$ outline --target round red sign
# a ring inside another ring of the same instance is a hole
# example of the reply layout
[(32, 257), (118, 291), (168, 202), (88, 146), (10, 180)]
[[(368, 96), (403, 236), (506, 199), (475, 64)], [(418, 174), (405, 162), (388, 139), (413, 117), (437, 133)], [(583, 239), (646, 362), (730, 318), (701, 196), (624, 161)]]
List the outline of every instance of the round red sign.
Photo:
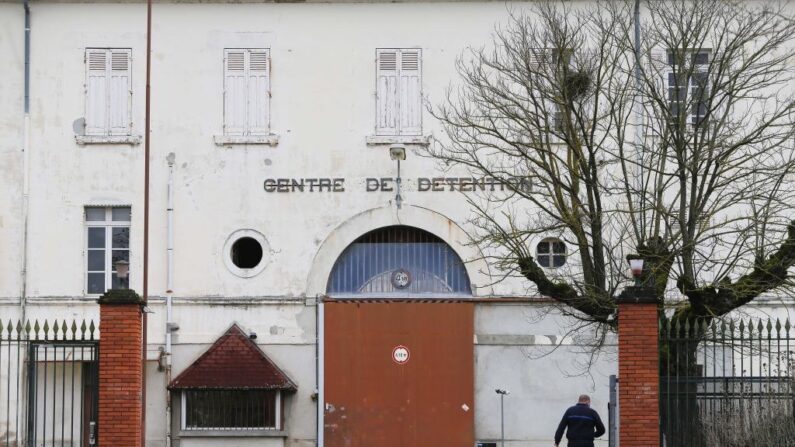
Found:
[(402, 345), (399, 345), (394, 348), (392, 352), (392, 357), (395, 362), (399, 364), (403, 364), (407, 363), (410, 357), (410, 353), (407, 347)]

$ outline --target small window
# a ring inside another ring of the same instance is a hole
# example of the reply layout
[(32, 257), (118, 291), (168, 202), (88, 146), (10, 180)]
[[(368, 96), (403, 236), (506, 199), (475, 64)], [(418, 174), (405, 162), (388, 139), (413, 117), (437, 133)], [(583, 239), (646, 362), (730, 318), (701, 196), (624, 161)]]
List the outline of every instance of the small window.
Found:
[(256, 267), (262, 259), (263, 254), (262, 247), (258, 241), (250, 237), (242, 237), (234, 242), (232, 246), (232, 250), (231, 254), (233, 263), (239, 268), (244, 269), (248, 269)]
[(183, 390), (183, 409), (182, 430), (281, 430), (281, 392), (277, 390), (222, 390)]
[(85, 134), (92, 136), (121, 136), (130, 135), (132, 130), (131, 109), (131, 49), (88, 48), (85, 55), (86, 71), (86, 82), (85, 86), (86, 98)]
[(413, 136), (422, 135), (422, 89), (421, 66), (422, 58), (420, 49), (377, 49), (376, 54), (376, 135)]
[(86, 236), (86, 294), (104, 294), (108, 289), (123, 288), (129, 288), (129, 274), (124, 278), (118, 278), (116, 270), (116, 262), (123, 261), (129, 263), (130, 259), (130, 233), (131, 211), (130, 207), (85, 207)]
[(693, 51), (686, 52), (690, 57), (679, 57), (681, 53), (677, 51), (668, 51), (667, 55), (668, 69), (666, 79), (671, 117), (678, 120), (679, 114), (685, 114), (686, 122), (694, 126), (706, 124), (709, 98), (710, 94), (709, 87), (709, 74), (710, 52), (707, 50)]
[(566, 246), (564, 242), (555, 238), (548, 238), (543, 240), (537, 245), (536, 256), (536, 260), (541, 267), (548, 268), (557, 268), (563, 266), (566, 262)]
[(242, 229), (234, 232), (228, 237), (224, 245), (223, 254), (223, 261), (229, 271), (235, 275), (244, 278), (250, 278), (255, 276), (262, 272), (268, 264), (270, 260), (270, 247), (267, 240), (264, 235), (257, 231), (252, 229)]
[(261, 136), (270, 134), (270, 56), (269, 49), (260, 48), (258, 49), (226, 49), (224, 56), (224, 135), (231, 136)]

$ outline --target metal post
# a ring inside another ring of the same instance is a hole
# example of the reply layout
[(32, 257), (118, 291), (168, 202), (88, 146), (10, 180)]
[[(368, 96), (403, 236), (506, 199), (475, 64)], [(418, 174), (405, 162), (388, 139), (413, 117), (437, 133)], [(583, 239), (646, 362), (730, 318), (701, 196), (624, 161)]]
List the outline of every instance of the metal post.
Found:
[(501, 404), (501, 447), (504, 447), (505, 443), (504, 428), (504, 394), (500, 394)]
[(617, 418), (617, 385), (618, 383), (616, 375), (609, 375), (609, 392), (608, 415), (608, 423), (609, 427), (608, 436), (608, 443), (609, 447), (617, 447), (618, 443), (617, 434), (617, 427), (618, 423)]
[(505, 395), (509, 394), (509, 392), (505, 390), (500, 389), (496, 389), (495, 392), (500, 395), (500, 406), (501, 412), (500, 410), (501, 424), (501, 447), (505, 447), (504, 421), (504, 399)]

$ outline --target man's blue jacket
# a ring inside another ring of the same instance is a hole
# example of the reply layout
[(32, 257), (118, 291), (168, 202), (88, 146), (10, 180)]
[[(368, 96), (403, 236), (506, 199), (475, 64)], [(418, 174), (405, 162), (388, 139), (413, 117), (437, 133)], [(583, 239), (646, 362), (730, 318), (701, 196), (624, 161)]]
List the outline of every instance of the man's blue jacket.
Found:
[(590, 408), (588, 404), (579, 403), (566, 410), (555, 434), (555, 444), (559, 444), (567, 428), (566, 436), (569, 441), (593, 441), (595, 437), (599, 437), (605, 433), (605, 428), (597, 412)]

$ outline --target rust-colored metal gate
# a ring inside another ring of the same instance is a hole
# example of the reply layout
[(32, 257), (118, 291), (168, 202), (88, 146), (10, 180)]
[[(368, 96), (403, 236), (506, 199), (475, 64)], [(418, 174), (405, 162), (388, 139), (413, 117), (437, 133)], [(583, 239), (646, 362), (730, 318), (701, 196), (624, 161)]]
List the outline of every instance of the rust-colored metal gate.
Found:
[(469, 447), (474, 445), (474, 423), (473, 304), (465, 302), (431, 301), (376, 301), (359, 299), (348, 301), (328, 301), (325, 306), (325, 447)]

